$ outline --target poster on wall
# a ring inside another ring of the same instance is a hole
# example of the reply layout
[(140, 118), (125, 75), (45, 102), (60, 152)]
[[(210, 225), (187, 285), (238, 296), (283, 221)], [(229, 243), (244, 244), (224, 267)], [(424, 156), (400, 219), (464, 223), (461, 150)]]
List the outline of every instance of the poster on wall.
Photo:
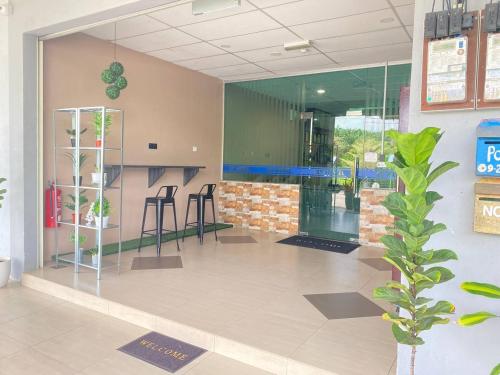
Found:
[(487, 40), (486, 63), (486, 69), (484, 87), (484, 101), (500, 101), (500, 33), (495, 33), (493, 34), (488, 34)]
[(427, 76), (427, 103), (432, 104), (437, 104), (463, 102), (467, 99), (467, 54), (468, 42), (467, 37), (459, 37), (450, 39), (431, 41), (428, 47)]

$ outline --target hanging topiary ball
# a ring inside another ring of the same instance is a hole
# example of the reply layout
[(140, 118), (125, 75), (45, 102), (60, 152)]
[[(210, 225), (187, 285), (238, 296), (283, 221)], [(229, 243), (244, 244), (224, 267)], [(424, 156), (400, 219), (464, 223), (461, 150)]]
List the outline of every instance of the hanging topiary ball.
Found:
[(122, 64), (116, 61), (112, 63), (111, 63), (109, 68), (117, 77), (122, 75), (124, 71), (124, 68)]
[(114, 72), (109, 69), (105, 69), (101, 74), (101, 77), (102, 81), (108, 84), (111, 84), (115, 82), (117, 78), (117, 76)]
[(120, 95), (120, 89), (115, 85), (111, 85), (106, 88), (106, 94), (109, 98), (113, 100), (117, 99)]
[(123, 76), (119, 76), (114, 84), (117, 87), (121, 90), (126, 88), (128, 84), (127, 79)]

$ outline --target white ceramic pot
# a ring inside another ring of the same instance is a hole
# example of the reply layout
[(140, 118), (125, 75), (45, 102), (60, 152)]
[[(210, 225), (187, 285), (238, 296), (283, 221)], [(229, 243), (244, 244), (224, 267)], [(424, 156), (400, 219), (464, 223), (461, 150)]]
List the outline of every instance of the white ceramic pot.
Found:
[[(92, 184), (96, 185), (100, 185), (101, 181), (101, 174), (99, 173), (91, 173), (92, 183)], [(107, 173), (104, 173), (104, 185), (106, 185), (107, 179)]]
[[(109, 223), (109, 216), (105, 216), (107, 217), (103, 217), (103, 222), (102, 224), (103, 228), (107, 228)], [(95, 219), (96, 227), (100, 227), (101, 216), (95, 216), (94, 219)]]
[(10, 276), (11, 268), (11, 262), (10, 258), (8, 258), (0, 257), (0, 288), (6, 286), (8, 282)]
[(97, 266), (98, 264), (98, 255), (96, 254), (94, 255), (92, 255), (92, 264), (93, 266)]

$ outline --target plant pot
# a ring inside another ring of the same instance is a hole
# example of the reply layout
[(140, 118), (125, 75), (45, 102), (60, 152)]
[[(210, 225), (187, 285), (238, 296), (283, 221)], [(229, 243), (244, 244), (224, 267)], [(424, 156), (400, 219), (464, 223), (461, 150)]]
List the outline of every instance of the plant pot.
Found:
[[(72, 213), (72, 223), (75, 224), (76, 224), (76, 213)], [(83, 222), (82, 221), (82, 213), (79, 213), (79, 223)]]
[(92, 264), (93, 266), (97, 266), (98, 264), (98, 254), (93, 255), (91, 256), (92, 258)]
[(354, 193), (351, 191), (344, 191), (345, 199), (345, 206), (347, 210), (353, 210), (354, 206), (354, 202), (353, 201), (354, 197)]
[(96, 147), (101, 147), (102, 143), (101, 139), (96, 139)]
[(6, 286), (8, 282), (10, 276), (11, 268), (11, 262), (10, 258), (8, 258), (0, 257), (0, 288)]
[(360, 198), (358, 197), (354, 198), (353, 199), (353, 208), (355, 212), (359, 213), (360, 211)]
[[(81, 176), (79, 176), (79, 183), (80, 187), (82, 185), (82, 181), (83, 177)], [(73, 184), (76, 185), (76, 178), (77, 177), (73, 176)]]
[[(102, 227), (105, 228), (107, 228), (109, 224), (109, 216), (105, 216), (107, 217), (103, 217)], [(95, 216), (94, 219), (95, 219), (96, 227), (100, 227), (101, 216)]]
[(76, 139), (74, 138), (70, 138), (71, 147), (76, 147)]
[[(99, 173), (91, 173), (92, 183), (92, 184), (96, 185), (100, 185), (101, 183), (101, 174)], [(104, 173), (104, 185), (106, 185), (107, 181), (107, 173)]]
[(84, 259), (84, 250), (83, 248), (79, 248), (77, 252), (77, 260), (79, 264), (83, 263)]

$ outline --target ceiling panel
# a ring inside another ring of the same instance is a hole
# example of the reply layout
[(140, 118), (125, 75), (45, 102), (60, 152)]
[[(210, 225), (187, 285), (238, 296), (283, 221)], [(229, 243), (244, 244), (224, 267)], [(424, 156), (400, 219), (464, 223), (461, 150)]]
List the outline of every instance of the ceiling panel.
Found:
[(414, 5), (409, 5), (405, 6), (397, 7), (396, 10), (397, 13), (401, 19), (402, 23), (405, 25), (413, 25), (414, 23)]
[(239, 75), (255, 73), (260, 73), (265, 72), (265, 70), (253, 64), (244, 64), (240, 65), (232, 66), (218, 68), (201, 70), (201, 72), (210, 75), (218, 77), (222, 77)]
[(299, 50), (290, 51), (286, 51), (281, 45), (277, 47), (273, 47), (249, 51), (239, 52), (235, 54), (249, 61), (253, 62), (274, 60), (288, 58), (318, 54), (320, 53), (313, 48), (310, 48), (304, 53)]
[[(116, 38), (119, 39), (166, 29), (170, 27), (146, 15), (142, 15), (135, 17), (126, 19), (116, 22)], [(115, 23), (108, 23), (85, 31), (86, 34), (105, 40), (114, 40), (115, 36), (114, 34), (115, 30)]]
[(125, 47), (133, 49), (142, 52), (146, 52), (168, 48), (188, 44), (199, 42), (199, 40), (191, 36), (176, 29), (170, 29), (142, 35), (120, 40), (116, 42)]
[(401, 26), (392, 10), (387, 9), (380, 11), (347, 17), (324, 21), (290, 27), (290, 29), (305, 39), (317, 39), (368, 32), (398, 27)]
[(269, 14), (277, 20), (287, 26), (301, 24), (334, 18), (338, 18), (356, 14), (364, 13), (382, 9), (389, 8), (389, 5), (386, 0), (351, 0), (347, 1), (343, 0), (303, 0), (266, 9), (265, 12)]
[(226, 52), (205, 42), (200, 42), (202, 43), (197, 43), (181, 46), (155, 51), (147, 54), (169, 61), (175, 62), (175, 61), (199, 58), (218, 55), (225, 54)]
[(297, 36), (285, 28), (280, 28), (251, 34), (227, 38), (212, 41), (212, 43), (230, 52), (236, 52), (276, 46), (283, 46), (284, 42), (291, 42), (297, 40)]
[(184, 31), (201, 39), (207, 40), (211, 40), (252, 33), (272, 29), (280, 28), (280, 25), (264, 14), (260, 11), (255, 11), (204, 22), (180, 27), (179, 29)]
[(246, 61), (238, 57), (231, 54), (225, 54), (221, 55), (190, 60), (183, 61), (178, 63), (188, 68), (196, 70), (200, 70), (221, 67), (242, 64), (246, 63)]
[(267, 78), (271, 78), (275, 76), (273, 73), (269, 72), (259, 72), (257, 73), (243, 74), (227, 76), (224, 76), (224, 80), (228, 81), (245, 80), (251, 80)]
[(179, 26), (196, 23), (219, 18), (255, 10), (256, 8), (245, 0), (242, 0), (240, 7), (199, 15), (192, 15), (192, 4), (191, 2), (167, 8), (156, 12), (150, 13), (151, 16), (161, 21), (173, 26)]
[(413, 4), (416, 2), (413, 0), (389, 0), (395, 7), (403, 5)]
[(385, 46), (352, 50), (349, 51), (335, 52), (328, 53), (328, 55), (340, 64), (346, 66), (380, 63), (387, 61), (397, 61), (411, 59), (412, 45), (411, 43), (402, 43), (400, 44), (394, 44), (389, 46)]
[(304, 56), (292, 58), (268, 61), (263, 62), (259, 62), (259, 65), (268, 70), (275, 72), (284, 72), (316, 69), (325, 68), (329, 66), (333, 66), (337, 65), (325, 56), (321, 54), (316, 55)]
[(314, 40), (314, 47), (315, 47), (324, 52), (342, 51), (347, 50), (371, 47), (411, 41), (410, 40), (403, 27), (399, 27), (399, 28), (377, 31), (366, 33), (323, 39)]
[(260, 8), (262, 8), (279, 5), (292, 2), (298, 0), (251, 0), (254, 5)]

